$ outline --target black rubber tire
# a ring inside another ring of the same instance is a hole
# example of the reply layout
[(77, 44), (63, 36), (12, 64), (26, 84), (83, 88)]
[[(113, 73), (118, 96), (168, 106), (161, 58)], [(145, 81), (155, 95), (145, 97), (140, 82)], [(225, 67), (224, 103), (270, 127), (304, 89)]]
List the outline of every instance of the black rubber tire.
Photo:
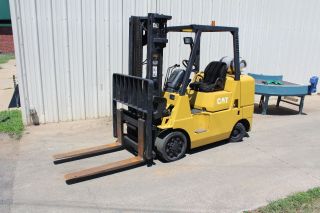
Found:
[(245, 126), (241, 123), (237, 123), (234, 127), (231, 133), (229, 140), (231, 142), (239, 142), (243, 140), (243, 139), (247, 134)]
[(155, 145), (156, 148), (158, 153), (159, 158), (167, 162), (170, 162), (175, 161), (181, 158), (185, 155), (187, 148), (187, 139), (185, 135), (181, 132), (175, 131), (167, 134), (165, 137), (161, 138), (156, 138)]

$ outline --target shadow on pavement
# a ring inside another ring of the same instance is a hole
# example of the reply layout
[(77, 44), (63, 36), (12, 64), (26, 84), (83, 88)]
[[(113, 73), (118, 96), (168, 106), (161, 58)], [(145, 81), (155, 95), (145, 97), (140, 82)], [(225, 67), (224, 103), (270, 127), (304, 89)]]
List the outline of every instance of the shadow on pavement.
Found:
[[(298, 107), (295, 108), (297, 108), (296, 110), (281, 106), (281, 104), (278, 108), (276, 105), (269, 105), (267, 111), (267, 115), (273, 115), (284, 116), (293, 115), (297, 115), (299, 114)], [(259, 108), (259, 104), (255, 103), (254, 106), (254, 113), (257, 114), (261, 114), (262, 110), (262, 106), (261, 108)], [(302, 113), (302, 115), (307, 115), (306, 113)]]

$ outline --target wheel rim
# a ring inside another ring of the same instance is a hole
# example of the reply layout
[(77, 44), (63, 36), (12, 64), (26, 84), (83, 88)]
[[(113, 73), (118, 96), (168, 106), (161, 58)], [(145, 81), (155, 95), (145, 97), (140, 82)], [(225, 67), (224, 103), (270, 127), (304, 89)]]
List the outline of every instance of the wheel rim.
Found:
[(178, 136), (177, 136), (170, 138), (170, 139), (167, 143), (165, 149), (167, 155), (170, 159), (174, 159), (180, 157), (181, 154), (183, 150), (184, 146), (184, 140), (180, 137)]

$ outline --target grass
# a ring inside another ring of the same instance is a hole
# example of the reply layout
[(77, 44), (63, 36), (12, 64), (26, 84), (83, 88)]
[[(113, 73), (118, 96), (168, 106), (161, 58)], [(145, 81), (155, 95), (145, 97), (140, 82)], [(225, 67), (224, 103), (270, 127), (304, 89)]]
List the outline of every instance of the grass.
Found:
[(15, 55), (13, 54), (0, 54), (0, 64), (2, 64), (6, 63), (10, 60), (15, 58)]
[(19, 110), (9, 110), (5, 111), (1, 111), (0, 114), (0, 133), (6, 133), (17, 138), (20, 138), (24, 129), (24, 124), (23, 126), (21, 111)]
[(285, 198), (270, 202), (267, 206), (259, 208), (255, 210), (249, 211), (245, 211), (247, 212), (258, 213), (268, 213), (299, 212), (320, 212), (320, 187), (316, 187), (305, 192), (299, 192), (289, 196)]

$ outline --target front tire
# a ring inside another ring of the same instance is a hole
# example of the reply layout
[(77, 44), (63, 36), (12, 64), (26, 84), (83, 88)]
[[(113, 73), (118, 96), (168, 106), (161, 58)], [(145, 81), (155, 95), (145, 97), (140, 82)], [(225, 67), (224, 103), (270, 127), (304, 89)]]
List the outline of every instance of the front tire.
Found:
[(156, 148), (158, 152), (159, 157), (163, 160), (167, 162), (170, 162), (175, 161), (181, 158), (185, 155), (187, 148), (187, 139), (185, 135), (181, 132), (175, 131), (176, 132), (171, 132), (168, 134), (163, 138), (156, 138), (155, 145)]
[(237, 123), (234, 127), (231, 133), (229, 140), (231, 142), (239, 142), (243, 140), (243, 136), (244, 138), (247, 134), (245, 126), (241, 123)]

